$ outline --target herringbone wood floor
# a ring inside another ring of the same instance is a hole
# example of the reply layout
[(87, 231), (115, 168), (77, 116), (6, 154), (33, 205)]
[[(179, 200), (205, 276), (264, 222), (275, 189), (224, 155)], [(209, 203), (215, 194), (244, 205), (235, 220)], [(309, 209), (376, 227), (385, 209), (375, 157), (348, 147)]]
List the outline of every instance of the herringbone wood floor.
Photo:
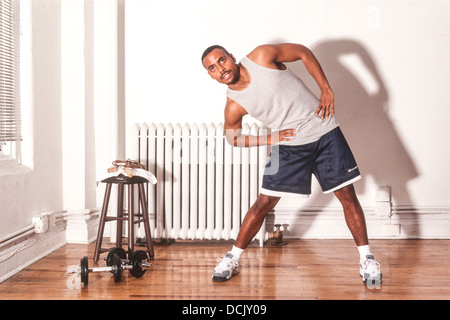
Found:
[(152, 266), (142, 278), (134, 278), (126, 270), (120, 283), (115, 283), (110, 272), (94, 273), (89, 274), (89, 285), (80, 289), (69, 289), (66, 284), (68, 277), (66, 270), (68, 266), (78, 264), (82, 256), (88, 255), (90, 267), (106, 265), (102, 258), (96, 266), (92, 261), (94, 244), (84, 245), (68, 244), (0, 284), (0, 299), (90, 300), (114, 299), (181, 300), (240, 300), (244, 299), (261, 300), (290, 300), (313, 299), (327, 300), (386, 299), (424, 300), (435, 299), (450, 299), (450, 240), (371, 240), (371, 248), (382, 268), (383, 282), (380, 288), (367, 289), (359, 277), (358, 255), (357, 250), (352, 240), (287, 240), (287, 245), (279, 247), (267, 245), (261, 248), (255, 244), (250, 246), (241, 258), (242, 272), (226, 283), (212, 283), (211, 276), (217, 257), (221, 257), (231, 247), (231, 243), (186, 241), (155, 245), (155, 258)]

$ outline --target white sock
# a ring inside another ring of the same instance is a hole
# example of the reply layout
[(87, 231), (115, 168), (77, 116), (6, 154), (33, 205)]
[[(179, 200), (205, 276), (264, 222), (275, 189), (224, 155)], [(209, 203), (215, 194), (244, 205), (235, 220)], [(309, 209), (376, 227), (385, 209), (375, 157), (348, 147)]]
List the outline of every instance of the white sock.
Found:
[(372, 255), (371, 250), (370, 252), (370, 247), (369, 245), (365, 245), (363, 246), (358, 246), (357, 248), (359, 252), (360, 256), (360, 262), (362, 262), (366, 260), (366, 256), (368, 255)]
[(239, 248), (235, 246), (234, 245), (231, 251), (231, 252), (235, 258), (240, 259), (241, 254), (244, 252), (244, 249)]

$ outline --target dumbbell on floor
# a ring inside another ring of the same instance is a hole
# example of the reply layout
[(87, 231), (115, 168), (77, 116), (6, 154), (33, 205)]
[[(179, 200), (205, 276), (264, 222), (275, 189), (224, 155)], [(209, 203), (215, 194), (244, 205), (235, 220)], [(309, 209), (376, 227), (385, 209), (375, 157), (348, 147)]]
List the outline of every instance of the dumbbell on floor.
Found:
[(105, 258), (107, 266), (114, 266), (114, 255), (119, 255), (122, 263), (126, 263), (124, 264), (123, 269), (129, 270), (132, 276), (137, 277), (137, 278), (142, 277), (145, 273), (148, 267), (149, 267), (153, 264), (144, 261), (144, 259), (148, 261), (148, 257), (146, 252), (142, 250), (138, 250), (134, 252), (131, 256), (129, 260), (126, 259), (126, 253), (124, 249), (120, 247), (115, 247), (117, 248), (112, 248), (109, 252), (107, 257)]
[(146, 271), (153, 264), (143, 261), (149, 259), (146, 252), (141, 250), (135, 251), (131, 256), (129, 260), (127, 260), (125, 251), (121, 248), (112, 248), (105, 259), (107, 264), (106, 267), (89, 268), (88, 263), (88, 257), (83, 257), (80, 261), (80, 265), (75, 268), (69, 268), (67, 273), (75, 273), (80, 276), (80, 280), (86, 286), (88, 285), (90, 272), (103, 272), (108, 271), (114, 274), (114, 282), (118, 282), (121, 280), (122, 270), (129, 270), (134, 277), (142, 277)]

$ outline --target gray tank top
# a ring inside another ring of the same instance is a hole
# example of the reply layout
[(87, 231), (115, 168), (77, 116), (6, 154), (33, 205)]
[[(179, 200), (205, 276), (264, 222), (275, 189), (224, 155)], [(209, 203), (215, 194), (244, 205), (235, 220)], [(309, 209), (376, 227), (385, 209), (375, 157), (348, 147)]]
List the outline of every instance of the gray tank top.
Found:
[(338, 126), (334, 117), (324, 120), (314, 114), (319, 104), (319, 100), (304, 84), (299, 77), (289, 70), (279, 70), (267, 68), (259, 65), (245, 56), (240, 62), (248, 71), (251, 77), (250, 83), (248, 87), (240, 91), (236, 91), (231, 89), (227, 89), (227, 96), (239, 104), (253, 117), (274, 131), (286, 129), (297, 129), (297, 135), (290, 141), (284, 141), (279, 144), (286, 145), (301, 145), (317, 141), (325, 134)]

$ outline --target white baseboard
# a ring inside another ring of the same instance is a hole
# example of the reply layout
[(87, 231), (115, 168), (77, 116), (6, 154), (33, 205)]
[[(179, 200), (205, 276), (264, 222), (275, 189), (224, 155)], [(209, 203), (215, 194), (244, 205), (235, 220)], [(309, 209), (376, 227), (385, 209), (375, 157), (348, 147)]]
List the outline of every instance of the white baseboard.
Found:
[[(374, 208), (364, 208), (366, 222), (369, 238), (374, 239), (450, 239), (450, 207), (415, 207), (411, 206), (397, 207), (392, 207), (392, 217), (376, 215)], [(283, 227), (283, 236), (287, 238), (324, 239), (352, 239), (351, 233), (346, 225), (343, 212), (341, 208), (316, 207), (300, 208), (276, 208), (273, 213), (269, 215), (266, 221), (266, 230), (271, 233), (274, 224), (281, 224)]]
[(56, 225), (44, 233), (35, 233), (33, 230), (12, 236), (7, 245), (0, 246), (0, 283), (4, 281), (33, 263), (46, 256), (67, 243), (76, 243), (87, 244), (96, 240), (99, 220), (99, 216), (91, 213), (89, 209), (87, 214), (78, 214), (80, 213), (69, 214), (63, 219), (57, 220)]
[(66, 237), (67, 243), (71, 243), (88, 244), (96, 240), (97, 236), (98, 229), (99, 223), (99, 215), (91, 215), (87, 218), (77, 218), (67, 219), (66, 232)]
[(4, 281), (33, 263), (46, 256), (57, 249), (66, 244), (65, 225), (64, 221), (60, 221), (51, 229), (45, 233), (33, 233), (21, 238), (18, 237), (17, 241), (0, 248), (0, 283)]

